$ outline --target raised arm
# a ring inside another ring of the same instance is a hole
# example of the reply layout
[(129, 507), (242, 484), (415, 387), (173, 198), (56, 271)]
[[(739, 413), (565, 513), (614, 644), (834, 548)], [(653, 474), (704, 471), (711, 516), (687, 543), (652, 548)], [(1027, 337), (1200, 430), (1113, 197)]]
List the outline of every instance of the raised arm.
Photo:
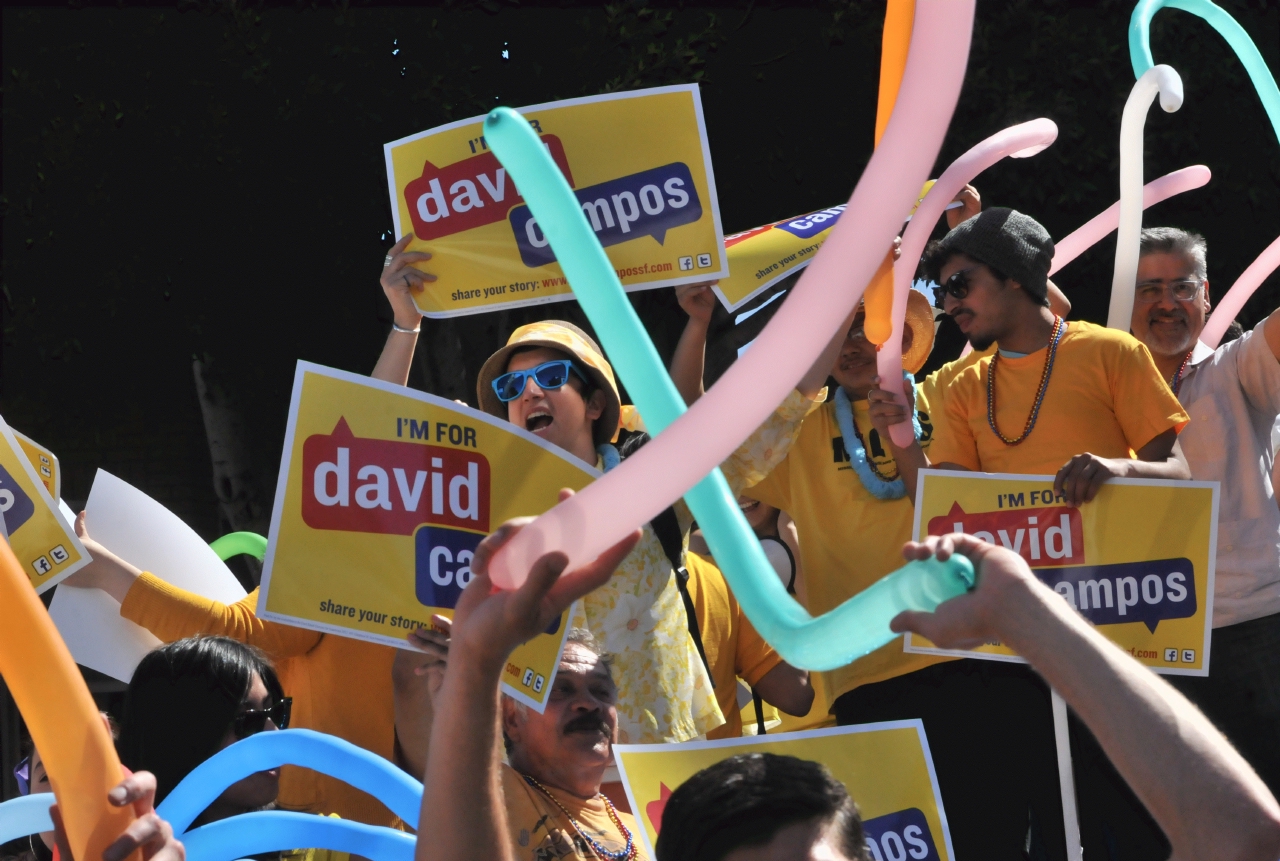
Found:
[(422, 317), (412, 299), (413, 294), (421, 293), (426, 283), (434, 282), (436, 277), (419, 269), (414, 264), (432, 259), (429, 253), (404, 251), (412, 238), (412, 233), (400, 239), (388, 252), (380, 279), (380, 283), (393, 311), (394, 325), (372, 374), (372, 378), (406, 386), (418, 337)]
[(120, 603), (120, 615), (146, 629), (162, 641), (169, 642), (199, 634), (224, 636), (260, 648), (275, 660), (304, 654), (316, 645), (323, 635), (317, 632), (260, 620), (254, 613), (259, 593), (255, 590), (239, 602), (225, 604), (173, 586), (112, 553), (90, 536), (85, 513), (80, 512), (74, 528), (92, 559), (89, 564), (66, 579), (64, 584), (78, 588), (98, 588)]
[(709, 326), (717, 299), (711, 284), (678, 285), (674, 287), (679, 305), (690, 316), (675, 349), (670, 368), (671, 378), (686, 404), (690, 407), (704, 392), (705, 351)]
[(499, 684), (503, 667), (513, 649), (541, 631), (571, 603), (604, 583), (640, 538), (638, 530), (585, 567), (562, 575), (568, 559), (558, 551), (545, 555), (534, 564), (525, 583), (516, 591), (494, 590), (486, 568), (495, 551), (530, 520), (510, 521), (480, 543), (472, 563), (473, 579), (461, 595), (454, 612), (447, 670), (436, 702), (415, 861), (510, 861), (513, 857), (502, 790), (497, 746), (499, 737)]
[(935, 613), (903, 613), (892, 622), (893, 630), (916, 632), (945, 648), (965, 648), (993, 638), (1008, 644), (1055, 688), (1091, 730), (1113, 763), (1153, 816), (1173, 845), (1172, 859), (1254, 859), (1272, 861), (1280, 856), (1280, 806), (1254, 771), (1203, 714), (1174, 689), (1098, 633), (1057, 594), (1038, 581), (1020, 556), (965, 535), (952, 535), (906, 546), (907, 559), (946, 558), (955, 550), (971, 558), (979, 570), (976, 591), (942, 604)]

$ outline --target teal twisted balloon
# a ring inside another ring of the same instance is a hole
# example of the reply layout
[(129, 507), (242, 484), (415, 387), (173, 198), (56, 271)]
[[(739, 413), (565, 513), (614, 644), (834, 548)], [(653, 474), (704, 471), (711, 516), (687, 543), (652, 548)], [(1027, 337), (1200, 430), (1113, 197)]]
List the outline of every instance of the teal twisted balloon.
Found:
[(1155, 64), (1151, 51), (1149, 37), (1150, 24), (1155, 14), (1161, 9), (1167, 7), (1179, 9), (1200, 17), (1216, 30), (1229, 44), (1246, 69), (1264, 106), (1279, 141), (1280, 139), (1280, 93), (1274, 77), (1248, 33), (1232, 16), (1209, 0), (1139, 0), (1132, 13), (1129, 29), (1129, 46), (1135, 78), (1139, 78)]
[[(784, 589), (746, 521), (718, 467), (684, 495), (738, 601), (760, 634), (793, 666), (821, 671), (842, 666), (892, 640), (889, 621), (903, 609), (929, 610), (972, 587), (975, 578), (971, 563), (963, 557), (909, 563), (823, 616), (813, 619)], [(489, 114), (484, 124), (485, 140), (514, 181), (549, 242), (576, 297), (597, 333), (651, 432), (658, 435), (685, 411), (685, 406), (650, 339), (625, 294), (614, 269), (581, 210), (577, 198), (529, 124), (518, 112), (500, 107)]]

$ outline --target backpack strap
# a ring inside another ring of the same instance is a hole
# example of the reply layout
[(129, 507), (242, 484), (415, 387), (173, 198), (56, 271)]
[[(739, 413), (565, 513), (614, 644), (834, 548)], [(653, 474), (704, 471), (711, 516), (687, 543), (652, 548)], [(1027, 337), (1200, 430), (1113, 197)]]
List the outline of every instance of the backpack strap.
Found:
[(767, 734), (763, 712), (763, 701), (761, 696), (753, 685), (751, 691), (756, 716), (757, 734), (762, 736)]

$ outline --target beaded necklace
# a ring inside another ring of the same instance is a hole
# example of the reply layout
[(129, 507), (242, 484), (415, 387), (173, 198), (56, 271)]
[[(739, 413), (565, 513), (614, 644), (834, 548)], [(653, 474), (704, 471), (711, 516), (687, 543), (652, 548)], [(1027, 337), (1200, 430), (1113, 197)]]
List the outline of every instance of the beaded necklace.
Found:
[(632, 834), (621, 821), (613, 805), (607, 796), (598, 793), (598, 797), (603, 800), (610, 819), (626, 839), (625, 847), (616, 853), (608, 850), (588, 834), (561, 803), (539, 782), (531, 776), (522, 774), (526, 782), (539, 790), (559, 808), (579, 835), (588, 842), (596, 854), (607, 861), (631, 861), (635, 856), (635, 845)]
[[(905, 482), (900, 475), (888, 476), (881, 472), (873, 460), (868, 456), (865, 442), (854, 421), (851, 403), (843, 388), (837, 387), (835, 398), (836, 418), (851, 465), (864, 487), (876, 498), (884, 500), (900, 499), (906, 495)], [(923, 435), (918, 416), (913, 407), (912, 421), (915, 438), (919, 440)], [(911, 381), (914, 389), (914, 377), (904, 373), (904, 379)]]
[(1170, 386), (1176, 397), (1179, 393), (1183, 380), (1184, 374), (1194, 350), (1187, 353), (1176, 372), (1171, 379)]
[(998, 350), (993, 357), (988, 370), (987, 391), (987, 409), (989, 426), (995, 435), (1007, 446), (1015, 446), (1025, 441), (1035, 426), (1053, 368), (1058, 346), (1066, 327), (1064, 320), (1055, 314), (1049, 347), (1035, 401), (1021, 435), (1013, 439), (1004, 436), (998, 428), (996, 421), (996, 388), (995, 383), (1000, 354)]

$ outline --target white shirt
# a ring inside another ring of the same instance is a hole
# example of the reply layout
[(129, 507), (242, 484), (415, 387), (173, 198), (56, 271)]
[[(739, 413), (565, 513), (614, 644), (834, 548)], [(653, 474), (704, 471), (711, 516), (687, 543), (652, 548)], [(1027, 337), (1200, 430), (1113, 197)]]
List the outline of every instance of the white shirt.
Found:
[(1194, 479), (1220, 482), (1216, 572), (1213, 624), (1216, 629), (1280, 612), (1280, 517), (1271, 480), (1274, 458), (1270, 433), (1280, 411), (1280, 365), (1263, 335), (1265, 320), (1248, 333), (1214, 351), (1197, 342), (1179, 392), (1179, 398), (1192, 420), (1178, 437)]

